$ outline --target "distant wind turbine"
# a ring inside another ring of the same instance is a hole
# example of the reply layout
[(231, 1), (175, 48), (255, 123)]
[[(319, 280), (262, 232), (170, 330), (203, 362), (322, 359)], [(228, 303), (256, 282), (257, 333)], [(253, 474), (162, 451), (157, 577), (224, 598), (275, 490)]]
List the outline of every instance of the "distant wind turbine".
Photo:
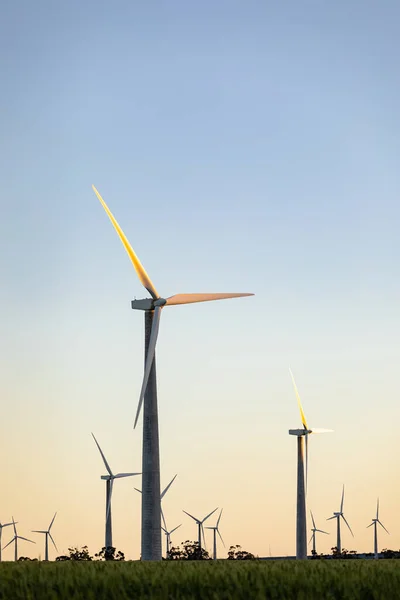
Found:
[(17, 535), (16, 524), (12, 516), (12, 522), (14, 529), (14, 536), (6, 546), (4, 546), (3, 550), (8, 547), (8, 546), (14, 542), (15, 542), (14, 560), (17, 562), (18, 560), (18, 539), (19, 539), (30, 542), (31, 543), (37, 543), (33, 541), (24, 537), (20, 536)]
[(105, 537), (105, 547), (112, 547), (112, 522), (111, 503), (114, 481), (116, 479), (139, 475), (142, 473), (120, 473), (115, 475), (113, 474), (102, 450), (93, 433), (92, 434), (93, 438), (98, 448), (107, 471), (109, 475), (102, 475), (101, 479), (106, 481), (106, 514)]
[(198, 540), (199, 548), (201, 551), (202, 545), (202, 541), (201, 539), (203, 534), (204, 546), (206, 548), (206, 544), (205, 537), (203, 524), (217, 509), (218, 511), (218, 507), (217, 507), (205, 517), (201, 520), (188, 513), (187, 511), (183, 510), (183, 512), (193, 519), (197, 524), (198, 526)]
[(144, 374), (134, 426), (136, 427), (143, 402), (143, 440), (142, 463), (142, 478), (143, 488), (142, 501), (141, 552), (142, 560), (162, 560), (161, 540), (160, 479), (160, 466), (157, 391), (155, 351), (158, 335), (161, 312), (164, 306), (171, 306), (254, 295), (246, 293), (209, 293), (179, 294), (166, 298), (161, 297), (116, 220), (96, 188), (91, 186), (107, 214), (119, 237), (132, 263), (140, 281), (151, 297), (132, 301), (132, 308), (144, 311), (145, 331), (145, 365)]
[(374, 525), (374, 558), (378, 560), (378, 546), (377, 531), (377, 527), (378, 523), (389, 535), (388, 531), (379, 519), (379, 499), (378, 497), (377, 504), (376, 518), (372, 520), (371, 524), (366, 527), (368, 528)]
[(213, 559), (216, 560), (217, 558), (217, 532), (225, 548), (225, 544), (219, 530), (219, 524), (223, 510), (222, 508), (221, 510), (218, 519), (216, 523), (216, 526), (212, 527), (208, 526), (207, 529), (209, 529), (213, 530)]
[(2, 532), (3, 528), (9, 526), (13, 525), (13, 522), (9, 522), (11, 523), (5, 523), (1, 524), (0, 522), (0, 563), (2, 560)]
[[(166, 528), (166, 524), (165, 519), (162, 508), (161, 502), (163, 498), (171, 486), (177, 476), (177, 473), (172, 479), (170, 482), (164, 489), (161, 493), (160, 498), (160, 509), (161, 517), (163, 522), (164, 528)], [(134, 489), (138, 492), (142, 494), (141, 490), (135, 487)]]
[(171, 534), (175, 531), (180, 527), (181, 527), (181, 524), (169, 531), (167, 530), (166, 525), (162, 527), (162, 529), (164, 532), (166, 536), (166, 557), (167, 559), (170, 551), (171, 541)]
[(47, 561), (49, 560), (48, 555), (48, 538), (50, 537), (51, 540), (56, 550), (57, 551), (58, 551), (57, 547), (51, 534), (50, 531), (55, 519), (57, 513), (55, 513), (53, 518), (49, 526), (48, 530), (32, 530), (32, 532), (40, 533), (45, 534), (45, 560)]
[(309, 541), (310, 544), (311, 540), (313, 542), (313, 546), (312, 551), (314, 556), (316, 553), (316, 532), (318, 532), (329, 535), (329, 533), (325, 531), (316, 528), (315, 522), (312, 511), (310, 511), (312, 520), (313, 526), (311, 529), (312, 533), (312, 535)]
[(340, 511), (338, 512), (334, 512), (332, 517), (328, 518), (327, 520), (337, 519), (337, 543), (336, 545), (339, 553), (341, 553), (342, 546), (341, 545), (341, 536), (340, 521), (340, 517), (343, 517), (342, 518), (346, 524), (352, 535), (354, 538), (354, 535), (349, 524), (346, 519), (343, 513), (344, 497), (344, 486), (343, 484), (342, 496), (341, 500)]
[[(299, 429), (289, 430), (289, 434), (297, 436), (298, 442), (297, 459), (297, 510), (296, 533), (296, 559), (307, 559), (307, 544), (306, 521), (306, 493), (308, 473), (308, 435), (314, 433), (326, 433), (333, 430), (323, 429), (309, 428), (306, 419), (301, 402), (298, 390), (291, 370), (289, 369), (292, 379), (300, 413), (303, 429)], [(306, 457), (304, 470), (304, 438), (305, 444)]]

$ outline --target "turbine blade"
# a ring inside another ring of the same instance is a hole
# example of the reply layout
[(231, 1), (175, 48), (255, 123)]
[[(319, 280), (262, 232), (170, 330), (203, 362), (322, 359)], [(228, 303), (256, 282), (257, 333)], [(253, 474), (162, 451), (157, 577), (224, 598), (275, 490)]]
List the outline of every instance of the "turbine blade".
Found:
[(329, 535), (329, 532), (324, 531), (322, 530), (316, 529), (315, 531), (325, 534)]
[(154, 286), (151, 280), (129, 242), (124, 233), (103, 199), (93, 184), (92, 187), (102, 205), (119, 236), (122, 243), (134, 267), (140, 281), (154, 299), (158, 299), (159, 295)]
[(313, 533), (308, 543), (309, 545), (313, 539), (314, 535)]
[(233, 298), (242, 297), (253, 296), (253, 293), (192, 293), (190, 294), (178, 294), (170, 297), (166, 299), (166, 304), (170, 306), (173, 305), (178, 305), (210, 301)]
[(218, 511), (218, 507), (215, 509), (206, 516), (201, 522), (202, 523), (204, 523), (206, 519), (207, 520), (217, 509)]
[(313, 428), (312, 431), (313, 434), (320, 434), (327, 433), (335, 431), (334, 430), (322, 428)]
[(98, 448), (101, 455), (107, 471), (108, 471), (109, 475), (112, 475), (112, 472), (106, 459), (104, 455), (98, 442), (93, 433), (92, 434), (93, 438)]
[(343, 484), (342, 496), (340, 508), (340, 512), (342, 513), (343, 512), (344, 496), (344, 486)]
[(50, 532), (49, 531), (49, 536), (57, 552), (58, 552), (58, 549)]
[(205, 534), (203, 525), (201, 522), (201, 532), (203, 536), (204, 549), (207, 551), (207, 548)]
[(141, 473), (120, 473), (113, 476), (114, 479), (119, 478), (131, 477), (132, 476), (141, 475)]
[(17, 535), (16, 526), (16, 524), (12, 515), (12, 520), (14, 531), (15, 536)]
[(15, 541), (15, 537), (13, 538), (12, 538), (8, 544), (2, 548), (2, 550), (6, 549), (9, 545)]
[(113, 488), (114, 480), (112, 479), (111, 478), (110, 483), (109, 496), (107, 505), (106, 514), (106, 519), (108, 519), (111, 507), (111, 501)]
[(177, 476), (177, 473), (170, 482), (165, 488), (162, 492), (160, 498), (161, 500), (164, 497), (167, 492)]
[(315, 528), (316, 528), (315, 522), (312, 511), (310, 510), (312, 521), (314, 529)]
[(327, 520), (331, 520), (336, 518), (335, 514), (334, 516), (331, 517), (326, 519)]
[(219, 536), (224, 547), (226, 547), (223, 539), (219, 531), (219, 529), (216, 529), (217, 532)]
[(161, 518), (164, 525), (165, 529), (167, 529), (167, 527), (164, 514), (163, 512), (162, 505), (160, 508), (161, 514)]
[(381, 522), (382, 521), (377, 520), (379, 521), (377, 521), (386, 532), (390, 535), (390, 534), (389, 532)]
[(9, 522), (11, 523), (6, 523), (1, 525), (1, 528), (5, 528), (4, 527), (13, 525), (13, 522)]
[(140, 413), (149, 378), (155, 354), (155, 351), (159, 328), (159, 325), (161, 313), (161, 307), (156, 305), (154, 312), (152, 326), (147, 354), (146, 359), (144, 375), (137, 411), (135, 420), (134, 424), (134, 428), (136, 427), (137, 423)]
[(180, 527), (181, 527), (182, 524), (179, 525), (173, 529), (169, 532), (171, 534)]
[(48, 531), (50, 531), (51, 528), (54, 522), (57, 512), (54, 514), (54, 516), (50, 524)]
[(36, 542), (29, 539), (21, 536), (17, 536), (17, 538), (25, 541), (29, 541), (28, 542), (36, 544)]
[(354, 537), (354, 535), (351, 529), (351, 528), (343, 514), (341, 514), (342, 517), (350, 531), (353, 537)]
[(31, 532), (46, 534), (48, 533), (47, 531), (37, 530), (31, 530)]
[(371, 527), (375, 524), (374, 523), (373, 521), (371, 524), (367, 526), (367, 528)]
[(302, 405), (297, 387), (294, 378), (292, 371), (289, 369), (291, 376), (297, 400), (300, 413), (303, 426), (308, 430), (308, 427), (305, 415), (303, 410)]
[(165, 527), (161, 526), (161, 528), (167, 535), (168, 533), (168, 532)]
[(218, 528), (221, 517), (223, 510), (223, 509), (222, 507), (217, 521), (216, 526)]
[(376, 519), (379, 520), (379, 497), (377, 500), (377, 506)]
[(195, 517), (187, 512), (188, 511), (183, 510), (184, 513), (186, 514), (198, 523), (200, 523), (200, 521)]
[(136, 488), (134, 488), (137, 492), (142, 493), (142, 491), (140, 489)]

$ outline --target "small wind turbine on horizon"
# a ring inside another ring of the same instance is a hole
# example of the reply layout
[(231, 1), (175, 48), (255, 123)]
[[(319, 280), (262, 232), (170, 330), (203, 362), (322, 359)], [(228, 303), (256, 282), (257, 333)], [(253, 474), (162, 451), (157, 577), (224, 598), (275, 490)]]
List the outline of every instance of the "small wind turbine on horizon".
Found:
[[(164, 527), (163, 529), (166, 528), (166, 524), (165, 519), (162, 508), (161, 502), (163, 498), (171, 486), (177, 476), (177, 473), (172, 479), (170, 482), (164, 489), (161, 493), (160, 498), (160, 512)], [(142, 494), (142, 490), (139, 489), (135, 487), (134, 489), (141, 494)]]
[(316, 532), (318, 532), (329, 535), (329, 533), (320, 529), (316, 528), (315, 522), (312, 511), (310, 511), (313, 527), (311, 528), (312, 534), (311, 539), (310, 537), (309, 544), (312, 540), (313, 543), (312, 552), (314, 556), (316, 553)]
[(209, 526), (205, 528), (212, 530), (213, 530), (213, 560), (217, 560), (217, 532), (225, 548), (225, 544), (219, 530), (219, 524), (223, 510), (222, 508), (216, 523), (216, 526), (213, 527)]
[(134, 426), (135, 428), (143, 405), (142, 496), (141, 554), (142, 560), (161, 560), (162, 556), (161, 541), (160, 478), (160, 466), (157, 389), (155, 351), (158, 335), (162, 307), (248, 296), (254, 295), (247, 293), (205, 293), (179, 294), (164, 298), (159, 295), (154, 285), (116, 220), (96, 188), (91, 186), (107, 214), (119, 237), (132, 263), (140, 281), (152, 298), (133, 300), (131, 305), (133, 309), (144, 311), (145, 331), (145, 366), (143, 379)]
[(9, 522), (11, 523), (0, 523), (0, 563), (2, 560), (2, 532), (3, 528), (9, 526), (13, 525), (13, 522)]
[(32, 532), (38, 533), (45, 534), (45, 560), (47, 561), (49, 560), (48, 555), (48, 538), (50, 537), (51, 540), (57, 552), (58, 552), (58, 550), (50, 531), (55, 519), (57, 512), (56, 512), (49, 526), (48, 530), (32, 530)]
[(354, 535), (349, 524), (346, 519), (343, 513), (344, 499), (344, 486), (343, 484), (342, 496), (341, 500), (340, 511), (338, 512), (334, 512), (332, 517), (329, 517), (327, 520), (337, 519), (337, 544), (336, 544), (338, 552), (341, 553), (342, 546), (341, 545), (341, 537), (340, 520), (341, 516), (342, 518), (346, 524), (352, 535), (354, 538)]
[[(297, 456), (297, 508), (296, 531), (296, 559), (307, 559), (306, 506), (306, 498), (308, 471), (308, 436), (313, 433), (325, 433), (333, 431), (328, 429), (310, 429), (308, 426), (292, 371), (289, 369), (293, 384), (299, 408), (303, 429), (299, 429), (289, 430), (289, 434), (297, 436), (298, 443)], [(305, 440), (305, 452), (306, 456), (304, 469), (304, 438)]]
[(12, 522), (14, 529), (14, 536), (6, 546), (4, 546), (3, 550), (8, 547), (8, 546), (14, 542), (15, 542), (14, 557), (15, 562), (19, 561), (18, 560), (18, 539), (20, 539), (34, 544), (37, 543), (29, 539), (18, 535), (17, 532), (16, 527), (16, 523), (12, 516)]
[(204, 546), (205, 550), (206, 548), (206, 543), (203, 524), (212, 514), (218, 510), (218, 507), (217, 507), (205, 517), (202, 520), (198, 519), (184, 510), (182, 511), (194, 520), (198, 526), (198, 540), (199, 550), (203, 549), (202, 548), (202, 543), (201, 538), (203, 534)]
[(107, 471), (109, 475), (102, 475), (101, 479), (106, 481), (106, 514), (105, 537), (105, 547), (108, 548), (113, 546), (112, 541), (112, 522), (111, 503), (114, 481), (116, 479), (139, 475), (142, 473), (125, 473), (113, 474), (102, 450), (93, 433), (92, 434), (93, 438), (98, 448)]
[(166, 527), (165, 520), (164, 521), (165, 526), (162, 526), (162, 530), (163, 530), (166, 536), (166, 557), (167, 559), (170, 551), (171, 541), (171, 534), (175, 531), (180, 527), (181, 527), (181, 524), (172, 529), (173, 530), (168, 531)]
[(376, 518), (372, 520), (371, 524), (366, 527), (368, 528), (374, 525), (374, 559), (378, 559), (379, 555), (378, 550), (377, 527), (378, 523), (390, 536), (389, 532), (382, 523), (379, 519), (379, 497), (377, 500), (377, 505)]

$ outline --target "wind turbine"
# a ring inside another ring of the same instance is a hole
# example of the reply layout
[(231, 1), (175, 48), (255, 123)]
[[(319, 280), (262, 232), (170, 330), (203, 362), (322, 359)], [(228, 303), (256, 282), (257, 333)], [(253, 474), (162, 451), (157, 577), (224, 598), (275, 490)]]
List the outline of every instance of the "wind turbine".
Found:
[(122, 243), (134, 267), (140, 281), (152, 298), (131, 301), (131, 305), (133, 309), (144, 311), (145, 331), (145, 365), (144, 374), (134, 426), (135, 428), (144, 402), (143, 416), (142, 484), (143, 488), (142, 499), (141, 552), (142, 560), (161, 560), (162, 556), (161, 544), (160, 473), (159, 438), (155, 352), (162, 307), (254, 295), (246, 293), (211, 293), (179, 294), (166, 298), (160, 296), (122, 230), (96, 188), (92, 187), (119, 236)]
[(48, 538), (49, 536), (56, 550), (57, 551), (58, 551), (57, 547), (51, 534), (50, 531), (55, 519), (57, 513), (56, 512), (49, 526), (48, 530), (32, 530), (32, 532), (40, 533), (45, 534), (45, 560), (47, 561), (49, 560), (48, 555)]
[[(164, 528), (162, 529), (166, 528), (166, 524), (165, 519), (162, 508), (161, 503), (162, 500), (165, 495), (174, 481), (177, 476), (177, 473), (170, 482), (165, 488), (162, 492), (160, 496), (160, 509), (161, 517), (163, 522)], [(136, 488), (134, 488), (136, 491), (142, 494), (142, 492), (140, 489)]]
[(0, 524), (0, 563), (2, 560), (2, 547), (1, 543), (2, 537), (2, 532), (3, 528), (9, 526), (13, 525), (13, 522), (9, 523)]
[(6, 546), (4, 546), (3, 550), (8, 547), (11, 543), (15, 542), (15, 546), (14, 559), (17, 563), (18, 559), (18, 539), (19, 539), (30, 542), (31, 543), (37, 543), (24, 537), (20, 536), (17, 535), (16, 524), (12, 516), (12, 522), (14, 529), (14, 536)]
[(197, 523), (198, 527), (198, 539), (199, 549), (201, 550), (202, 546), (201, 539), (202, 534), (203, 536), (204, 542), (204, 546), (206, 546), (204, 530), (203, 523), (219, 508), (217, 507), (205, 517), (202, 520), (198, 519), (184, 510), (182, 511), (190, 517)]
[(353, 537), (354, 537), (354, 535), (343, 513), (344, 497), (344, 484), (343, 486), (342, 496), (341, 500), (340, 511), (338, 512), (334, 512), (332, 517), (328, 518), (327, 520), (337, 519), (337, 544), (336, 544), (338, 552), (341, 553), (341, 538), (340, 521), (340, 517), (342, 517)]
[(378, 497), (377, 503), (377, 507), (376, 518), (372, 520), (371, 524), (366, 527), (368, 528), (374, 525), (374, 558), (378, 560), (378, 549), (377, 530), (377, 526), (378, 524), (389, 534), (388, 530), (387, 530), (379, 519), (379, 499)]
[(317, 529), (315, 523), (315, 522), (312, 511), (310, 511), (312, 520), (313, 526), (311, 529), (312, 533), (312, 535), (309, 541), (309, 544), (312, 540), (313, 544), (312, 552), (314, 556), (316, 553), (316, 532), (318, 532), (329, 535), (329, 533), (325, 531)]
[(139, 475), (141, 473), (120, 473), (115, 475), (113, 474), (104, 454), (93, 433), (92, 434), (93, 438), (98, 448), (103, 460), (105, 466), (108, 473), (108, 475), (102, 475), (101, 479), (106, 481), (106, 515), (105, 538), (105, 548), (112, 547), (112, 525), (111, 502), (114, 480), (116, 479)]
[(219, 530), (219, 524), (221, 517), (223, 509), (221, 509), (217, 522), (215, 527), (207, 527), (205, 528), (213, 530), (213, 559), (216, 560), (217, 558), (217, 532), (225, 548), (225, 544)]
[[(298, 458), (297, 465), (297, 509), (296, 532), (296, 559), (307, 559), (307, 545), (306, 522), (306, 493), (308, 469), (308, 435), (314, 433), (324, 433), (333, 431), (326, 429), (310, 429), (307, 423), (296, 384), (291, 370), (289, 369), (292, 379), (297, 400), (301, 418), (303, 429), (299, 429), (289, 430), (289, 434), (297, 436), (298, 445), (297, 454)], [(306, 458), (304, 471), (304, 438), (305, 440), (305, 448)]]
[(166, 558), (168, 558), (169, 550), (170, 552), (171, 540), (171, 534), (181, 526), (181, 524), (169, 531), (166, 529), (166, 525), (164, 520), (165, 527), (162, 527), (162, 529), (166, 535)]

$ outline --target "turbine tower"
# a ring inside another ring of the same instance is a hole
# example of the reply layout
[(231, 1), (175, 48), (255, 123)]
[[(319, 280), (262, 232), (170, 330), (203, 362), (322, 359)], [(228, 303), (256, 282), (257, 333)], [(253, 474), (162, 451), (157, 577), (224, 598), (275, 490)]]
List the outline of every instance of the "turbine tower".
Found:
[(341, 553), (341, 536), (340, 521), (340, 517), (342, 517), (353, 537), (354, 537), (354, 535), (343, 513), (344, 497), (344, 486), (343, 484), (342, 496), (341, 500), (340, 511), (338, 512), (334, 512), (332, 517), (328, 518), (327, 520), (337, 519), (337, 544), (336, 544), (338, 552)]
[(0, 563), (2, 560), (2, 532), (3, 528), (9, 526), (13, 525), (12, 521), (11, 523), (7, 523), (1, 524), (0, 522)]
[(55, 519), (57, 513), (56, 512), (49, 526), (48, 530), (32, 530), (32, 532), (40, 533), (45, 534), (45, 560), (47, 561), (49, 560), (48, 553), (48, 538), (50, 537), (51, 540), (57, 552), (58, 552), (58, 550), (50, 531)]
[(225, 548), (225, 544), (219, 530), (219, 524), (221, 517), (223, 509), (221, 509), (216, 525), (217, 526), (211, 527), (205, 527), (208, 529), (213, 530), (213, 560), (217, 560), (217, 532)]
[[(289, 430), (289, 434), (297, 437), (297, 509), (296, 532), (296, 559), (307, 559), (307, 545), (306, 522), (306, 493), (308, 469), (308, 435), (314, 433), (324, 433), (333, 431), (326, 429), (310, 429), (307, 423), (296, 384), (291, 370), (289, 369), (292, 379), (297, 400), (301, 418), (303, 429), (299, 429)], [(304, 438), (305, 440), (305, 452), (306, 456), (304, 469)]]
[(98, 448), (103, 460), (105, 466), (108, 473), (108, 475), (102, 475), (101, 479), (106, 481), (106, 514), (105, 537), (105, 547), (108, 548), (113, 546), (112, 541), (112, 524), (111, 503), (114, 481), (116, 479), (140, 475), (140, 473), (120, 473), (115, 475), (113, 474), (104, 454), (93, 433), (92, 434), (93, 438)]
[(316, 532), (318, 532), (329, 535), (329, 533), (325, 531), (317, 529), (315, 523), (315, 522), (312, 511), (310, 511), (312, 520), (313, 526), (311, 529), (312, 533), (312, 535), (309, 541), (309, 544), (312, 540), (313, 544), (312, 551), (313, 555), (316, 555)]
[[(171, 543), (171, 534), (181, 526), (181, 524), (169, 531), (167, 530), (166, 525), (162, 527), (162, 529), (166, 536), (166, 557), (167, 559), (169, 554)], [(165, 524), (165, 519), (164, 522)]]
[(160, 297), (156, 289), (119, 225), (96, 188), (92, 187), (119, 236), (122, 243), (134, 267), (140, 281), (152, 298), (133, 300), (131, 304), (133, 309), (144, 311), (145, 333), (145, 365), (144, 374), (134, 426), (135, 428), (144, 402), (143, 415), (142, 483), (143, 489), (142, 497), (141, 554), (142, 560), (161, 560), (162, 556), (161, 544), (160, 491), (160, 462), (156, 370), (155, 352), (162, 307), (254, 295), (245, 293), (179, 294), (166, 298)]
[(31, 543), (37, 543), (33, 541), (24, 537), (20, 536), (17, 535), (16, 524), (12, 516), (12, 522), (14, 529), (14, 536), (6, 546), (4, 546), (3, 550), (8, 547), (8, 546), (14, 542), (15, 542), (14, 559), (17, 563), (18, 559), (18, 539), (19, 539), (30, 542)]
[(203, 523), (219, 508), (217, 507), (205, 517), (202, 520), (198, 519), (184, 510), (182, 511), (190, 517), (197, 523), (198, 527), (198, 538), (199, 550), (201, 551), (202, 546), (201, 537), (203, 535), (204, 544), (204, 548), (206, 546), (204, 530)]
[[(160, 496), (160, 508), (161, 518), (163, 522), (164, 528), (166, 528), (166, 524), (162, 508), (161, 503), (162, 500), (165, 495), (171, 486), (177, 476), (177, 473), (166, 487), (165, 487)], [(136, 491), (142, 494), (142, 492), (140, 489), (136, 488), (134, 488)]]
[(378, 560), (378, 548), (377, 531), (377, 527), (378, 523), (389, 535), (388, 531), (379, 519), (379, 497), (377, 500), (377, 505), (376, 518), (372, 520), (371, 524), (366, 527), (368, 528), (374, 525), (374, 558)]

